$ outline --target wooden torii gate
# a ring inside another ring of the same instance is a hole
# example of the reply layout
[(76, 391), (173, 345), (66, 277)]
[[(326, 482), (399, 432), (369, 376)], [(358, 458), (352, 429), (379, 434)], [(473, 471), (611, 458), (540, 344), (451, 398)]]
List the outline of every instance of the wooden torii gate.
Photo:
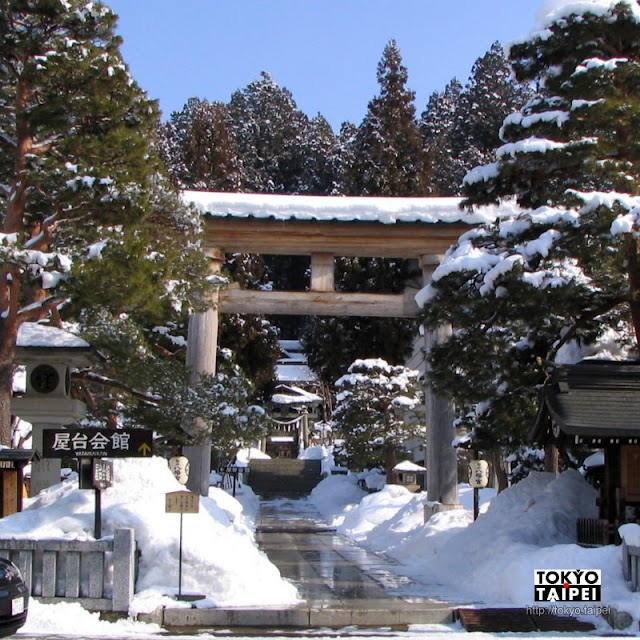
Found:
[[(310, 291), (265, 291), (243, 290), (232, 285), (220, 291), (213, 310), (190, 317), (187, 362), (194, 376), (214, 372), (219, 313), (389, 317), (414, 317), (420, 312), (415, 299), (416, 289), (398, 294), (341, 293), (334, 289), (334, 258), (339, 257), (373, 257), (418, 260), (423, 272), (423, 283), (427, 285), (444, 252), (471, 226), (494, 217), (500, 212), (493, 206), (471, 215), (459, 209), (459, 198), (395, 198), (304, 196), (286, 196), (267, 194), (235, 194), (188, 191), (183, 193), (184, 200), (195, 205), (204, 217), (206, 225), (206, 251), (212, 262), (212, 272), (219, 269), (226, 253), (242, 253), (272, 255), (302, 255), (311, 257)], [(451, 442), (455, 436), (451, 403), (434, 395), (426, 384), (427, 441), (427, 492), (430, 500), (450, 504), (458, 503), (456, 454)], [(206, 444), (184, 450), (191, 463), (189, 488), (204, 495), (208, 492), (210, 449)], [(441, 332), (431, 332), (425, 335), (425, 349), (442, 338)]]

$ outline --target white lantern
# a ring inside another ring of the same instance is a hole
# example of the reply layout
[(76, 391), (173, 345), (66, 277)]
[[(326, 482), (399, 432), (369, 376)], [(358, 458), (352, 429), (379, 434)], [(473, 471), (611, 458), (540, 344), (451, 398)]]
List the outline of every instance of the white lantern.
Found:
[(169, 467), (174, 476), (181, 485), (186, 485), (189, 477), (189, 461), (187, 457), (183, 456), (174, 456), (168, 460)]
[(488, 485), (489, 477), (489, 466), (486, 460), (474, 460), (469, 463), (469, 484), (474, 488), (483, 488)]

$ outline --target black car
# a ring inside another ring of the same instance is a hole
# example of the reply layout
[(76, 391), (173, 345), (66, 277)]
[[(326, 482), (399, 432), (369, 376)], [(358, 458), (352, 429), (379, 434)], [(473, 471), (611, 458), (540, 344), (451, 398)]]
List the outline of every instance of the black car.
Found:
[(27, 616), (29, 594), (28, 589), (17, 566), (5, 558), (0, 558), (0, 637), (12, 635), (25, 624)]

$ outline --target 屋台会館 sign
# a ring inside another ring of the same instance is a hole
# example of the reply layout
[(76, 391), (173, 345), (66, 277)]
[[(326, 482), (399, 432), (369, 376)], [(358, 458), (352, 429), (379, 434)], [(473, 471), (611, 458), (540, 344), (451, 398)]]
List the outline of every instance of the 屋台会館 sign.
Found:
[(43, 429), (43, 443), (42, 458), (85, 458), (150, 457), (152, 453), (152, 430), (142, 429), (75, 428)]

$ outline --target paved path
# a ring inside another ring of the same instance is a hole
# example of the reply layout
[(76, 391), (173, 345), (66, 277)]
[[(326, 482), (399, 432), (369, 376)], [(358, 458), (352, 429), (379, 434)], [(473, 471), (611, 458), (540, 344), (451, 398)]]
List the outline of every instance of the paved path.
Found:
[(261, 548), (279, 569), (282, 576), (295, 584), (308, 609), (332, 614), (335, 622), (380, 625), (392, 625), (447, 622), (451, 621), (451, 609), (447, 604), (415, 596), (420, 587), (399, 573), (400, 566), (388, 558), (369, 552), (330, 528), (308, 500), (274, 499), (262, 501), (256, 537)]

